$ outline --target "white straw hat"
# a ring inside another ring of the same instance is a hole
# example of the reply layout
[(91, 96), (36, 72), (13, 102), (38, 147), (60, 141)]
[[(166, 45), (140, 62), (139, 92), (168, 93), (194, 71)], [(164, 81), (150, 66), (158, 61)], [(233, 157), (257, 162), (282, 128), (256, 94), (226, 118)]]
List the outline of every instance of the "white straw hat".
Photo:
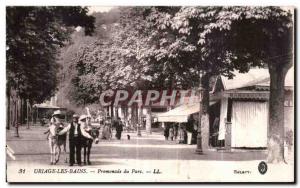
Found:
[(59, 115), (61, 115), (62, 114), (60, 110), (56, 110), (56, 112), (55, 110), (52, 116)]
[(85, 115), (81, 115), (79, 119), (79, 121), (81, 121), (87, 118), (87, 116)]

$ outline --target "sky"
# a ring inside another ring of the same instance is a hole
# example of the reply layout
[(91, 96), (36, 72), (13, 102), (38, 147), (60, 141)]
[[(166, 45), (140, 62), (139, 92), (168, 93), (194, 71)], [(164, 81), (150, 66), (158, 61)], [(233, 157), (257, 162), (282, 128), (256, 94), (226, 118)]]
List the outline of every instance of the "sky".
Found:
[(114, 7), (106, 6), (89, 6), (91, 7), (87, 7), (89, 8), (89, 12), (90, 14), (94, 12), (107, 12), (113, 8)]
[[(111, 10), (111, 9), (115, 7), (105, 6), (90, 6), (88, 7), (89, 9), (89, 13), (87, 14), (92, 14), (94, 12), (107, 12)], [(81, 27), (79, 26), (75, 28), (76, 31), (80, 31), (81, 29)]]

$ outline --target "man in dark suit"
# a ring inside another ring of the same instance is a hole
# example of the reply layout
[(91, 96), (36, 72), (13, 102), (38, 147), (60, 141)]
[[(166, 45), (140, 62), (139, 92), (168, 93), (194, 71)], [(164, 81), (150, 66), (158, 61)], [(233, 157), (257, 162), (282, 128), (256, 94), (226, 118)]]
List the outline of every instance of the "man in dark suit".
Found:
[(121, 138), (121, 137), (123, 129), (123, 125), (120, 118), (119, 117), (115, 124), (116, 132), (116, 137), (119, 141)]
[[(71, 123), (61, 131), (60, 130), (59, 135), (66, 134), (64, 133), (69, 132), (69, 141), (70, 159), (70, 166), (73, 166), (75, 162), (75, 152), (76, 154), (76, 160), (78, 165), (81, 166), (81, 151), (82, 145), (81, 140), (82, 142), (82, 136), (87, 137), (85, 138), (93, 139), (84, 129), (78, 122), (79, 117), (77, 114), (73, 114), (73, 119)], [(86, 118), (87, 117), (84, 116), (80, 117), (81, 120), (86, 119)]]

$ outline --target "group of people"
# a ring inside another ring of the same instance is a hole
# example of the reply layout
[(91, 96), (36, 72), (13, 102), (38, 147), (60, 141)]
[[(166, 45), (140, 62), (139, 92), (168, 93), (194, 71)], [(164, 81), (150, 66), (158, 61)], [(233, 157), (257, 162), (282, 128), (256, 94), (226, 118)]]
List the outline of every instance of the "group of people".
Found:
[(178, 142), (180, 144), (196, 144), (197, 140), (197, 123), (195, 119), (191, 116), (188, 121), (187, 123), (165, 123), (164, 130), (164, 132), (165, 140), (169, 140), (173, 141), (174, 140)]
[[(83, 146), (86, 139), (93, 140), (98, 138), (96, 138), (92, 137), (89, 132), (92, 128), (90, 122), (90, 117), (86, 115), (82, 115), (80, 116), (76, 114), (73, 115), (71, 123), (70, 123), (66, 126), (64, 126), (60, 119), (61, 114), (62, 113), (58, 110), (54, 112), (50, 121), (50, 125), (48, 129), (45, 133), (45, 134), (49, 133), (48, 136), (50, 147), (50, 148), (55, 146), (53, 145), (59, 146), (60, 144), (61, 143), (66, 142), (67, 133), (68, 133), (69, 143), (69, 165), (72, 166), (75, 164), (75, 155), (76, 157), (76, 161), (78, 165), (82, 165), (81, 156), (81, 151)], [(51, 164), (55, 163), (59, 160), (57, 159), (56, 158), (57, 161), (52, 161), (52, 158), (51, 160)], [(90, 161), (87, 162), (90, 163)]]
[(115, 137), (119, 140), (121, 139), (122, 134), (124, 125), (120, 118), (118, 118), (115, 120), (111, 120), (108, 118), (103, 124), (102, 139), (111, 139), (112, 137), (112, 129), (115, 129), (116, 131)]
[[(173, 141), (174, 140), (178, 141), (179, 144), (188, 144), (192, 145), (193, 144), (197, 144), (198, 124), (197, 120), (191, 116), (190, 116), (188, 120), (188, 122), (182, 123), (165, 123), (164, 130), (164, 132), (165, 140), (169, 140)], [(219, 127), (220, 121), (219, 117), (216, 117), (213, 122), (212, 126), (209, 133), (209, 145), (212, 147), (224, 147), (225, 145), (225, 140), (223, 139), (219, 140)], [(226, 123), (226, 119), (225, 117), (225, 121)]]
[[(183, 125), (174, 124), (170, 126), (166, 126), (164, 129), (164, 132), (165, 140), (177, 141), (180, 144), (191, 144), (188, 139), (188, 133), (189, 133), (184, 125)], [(191, 136), (190, 139), (191, 140), (192, 140)]]
[(175, 125), (166, 126), (164, 130), (164, 135), (166, 140), (172, 140), (170, 141), (177, 140), (178, 132), (178, 126), (177, 124), (173, 124)]
[[(91, 145), (94, 139), (98, 144), (98, 138), (99, 134), (100, 126), (96, 129), (96, 134), (91, 124), (91, 117), (89, 114), (80, 116), (76, 114), (73, 115), (71, 123), (64, 127), (60, 121), (59, 114), (56, 110), (53, 115), (50, 121), (50, 124), (54, 124), (57, 129), (57, 133), (58, 137), (64, 136), (66, 141), (66, 136), (68, 132), (69, 144), (69, 152), (70, 150), (69, 159), (69, 165), (72, 166), (77, 162), (78, 166), (82, 164), (81, 155), (82, 147), (84, 150), (84, 165), (86, 162), (86, 156), (87, 158), (87, 164), (91, 164), (90, 160), (89, 160)], [(115, 137), (119, 140), (121, 139), (123, 128), (123, 124), (120, 118), (115, 119), (117, 120), (109, 121), (105, 121), (103, 124), (102, 139), (112, 139), (112, 129), (114, 128), (116, 131)], [(86, 153), (86, 148), (87, 150), (87, 156)]]
[[(93, 140), (93, 137), (87, 132), (92, 128), (89, 124), (90, 120), (88, 119), (91, 118), (85, 115), (81, 115), (80, 118), (76, 113), (75, 115), (74, 113), (72, 122), (57, 134), (62, 135), (68, 132), (69, 132), (69, 139), (70, 159), (70, 166), (73, 166), (75, 162), (75, 152), (76, 154), (76, 160), (78, 165), (81, 165), (81, 151), (84, 141), (85, 143), (85, 138)], [(87, 162), (90, 164), (90, 161)]]

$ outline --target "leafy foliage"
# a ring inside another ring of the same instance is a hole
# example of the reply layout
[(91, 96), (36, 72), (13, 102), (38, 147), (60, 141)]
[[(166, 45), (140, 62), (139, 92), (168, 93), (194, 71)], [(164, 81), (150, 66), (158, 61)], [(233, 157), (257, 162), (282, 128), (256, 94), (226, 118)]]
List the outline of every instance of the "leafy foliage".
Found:
[(94, 18), (87, 15), (87, 8), (77, 7), (31, 7), (7, 7), (6, 13), (7, 33), (6, 39), (7, 43), (7, 49), (6, 53), (7, 59), (7, 87), (9, 92), (11, 88), (16, 89), (21, 97), (30, 99), (32, 101), (41, 102), (52, 96), (58, 83), (57, 74), (59, 67), (57, 63), (57, 57), (59, 50), (69, 38), (69, 35), (73, 32), (74, 26), (81, 26), (85, 27), (85, 34), (91, 34), (94, 29)]
[[(287, 40), (281, 36), (289, 36), (291, 25), (291, 13), (278, 7), (123, 7), (118, 9), (119, 16), (113, 23), (99, 24), (97, 28), (105, 27), (110, 29), (103, 32), (108, 34), (97, 34), (97, 40), (86, 45), (80, 49), (75, 58), (77, 75), (72, 79), (76, 89), (74, 100), (85, 99), (89, 102), (97, 101), (100, 94), (103, 90), (119, 88), (138, 88), (151, 89), (180, 88), (187, 89), (199, 87), (200, 72), (205, 73), (209, 77), (221, 74), (228, 77), (233, 77), (233, 70), (236, 69), (242, 72), (247, 72), (252, 66), (265, 66), (270, 55), (270, 43), (275, 36), (280, 41)], [(98, 20), (106, 20), (104, 16)]]

